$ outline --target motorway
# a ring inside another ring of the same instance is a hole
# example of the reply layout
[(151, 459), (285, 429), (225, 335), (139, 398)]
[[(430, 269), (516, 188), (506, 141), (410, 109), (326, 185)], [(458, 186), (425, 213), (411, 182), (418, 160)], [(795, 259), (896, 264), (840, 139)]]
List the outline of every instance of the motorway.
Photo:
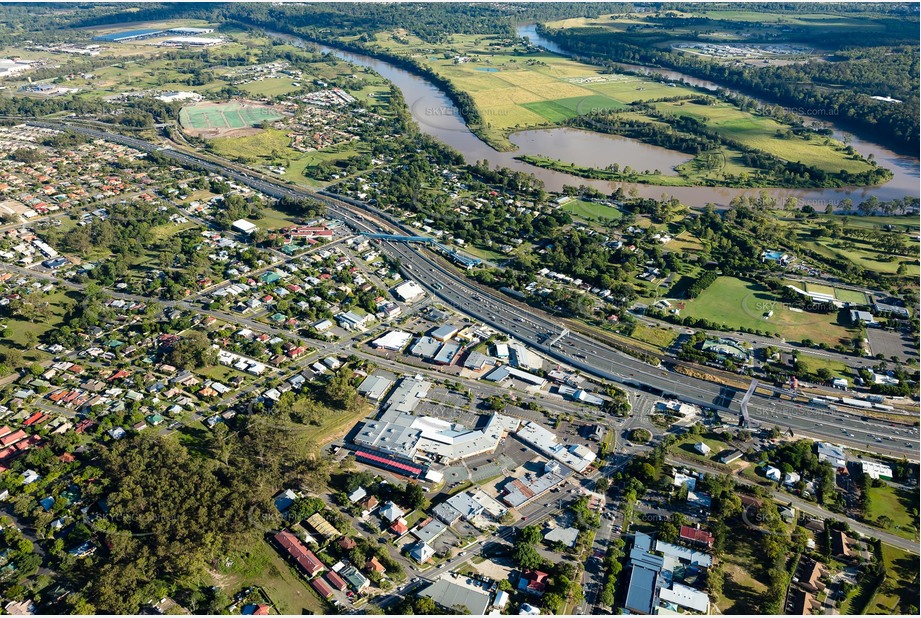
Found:
[[(548, 346), (564, 329), (548, 315), (535, 308), (517, 304), (492, 290), (477, 285), (448, 267), (425, 249), (400, 243), (381, 243), (381, 250), (392, 258), (400, 259), (403, 274), (460, 312), (471, 316), (557, 360), (596, 377), (629, 386), (674, 395), (686, 402), (737, 414), (742, 393), (737, 389), (665, 370), (608, 347), (581, 334), (568, 332)], [(341, 219), (358, 232), (377, 233), (387, 226), (406, 234), (415, 234), (388, 214), (363, 203), (325, 193), (293, 188), (279, 182), (266, 180), (238, 170), (234, 165), (221, 163), (135, 138), (72, 125), (33, 122), (29, 124), (59, 130), (65, 128), (92, 137), (122, 144), (146, 152), (153, 152), (188, 166), (218, 173), (275, 198), (313, 199), (326, 205), (330, 214)], [(779, 423), (804, 434), (830, 440), (851, 448), (864, 449), (871, 445), (867, 440), (834, 431), (834, 423), (823, 424), (792, 415)], [(898, 436), (887, 422), (873, 422), (872, 435), (893, 437), (888, 444), (872, 447), (875, 451), (914, 460), (918, 458), (919, 442), (917, 436)], [(772, 398), (756, 392), (749, 405), (750, 417), (756, 421), (778, 423), (773, 416), (781, 390), (764, 387), (773, 392)]]

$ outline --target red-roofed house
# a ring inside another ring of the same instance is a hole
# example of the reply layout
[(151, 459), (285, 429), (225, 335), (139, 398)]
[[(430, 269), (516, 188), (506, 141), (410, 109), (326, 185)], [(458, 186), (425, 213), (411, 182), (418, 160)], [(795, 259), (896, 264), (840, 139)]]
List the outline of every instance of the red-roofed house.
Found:
[(294, 534), (288, 531), (284, 531), (277, 533), (274, 537), (275, 540), (301, 568), (310, 578), (325, 569), (325, 565), (308, 549), (304, 545)]
[(330, 571), (324, 576), (330, 584), (340, 591), (345, 591), (347, 587), (347, 583), (337, 573)]
[(322, 562), (291, 532), (286, 530), (276, 534), (274, 538), (279, 545), (288, 552), (288, 553), (308, 575), (312, 576), (325, 568)]
[(365, 568), (382, 574), (386, 572), (385, 568), (378, 560), (376, 556), (374, 556), (366, 562)]
[(15, 432), (2, 437), (0, 437), (0, 446), (6, 447), (19, 441), (27, 437), (28, 435), (26, 432), (20, 429)]
[(549, 575), (545, 572), (534, 570), (526, 570), (520, 575), (518, 583), (518, 589), (526, 592), (530, 594), (534, 594), (539, 596), (543, 595), (548, 583)]
[(24, 421), (23, 424), (25, 426), (30, 426), (37, 423), (45, 414), (41, 411), (37, 411)]
[(266, 604), (248, 604), (243, 609), (243, 615), (270, 615), (270, 606)]
[(332, 589), (323, 578), (317, 578), (313, 580), (312, 579), (311, 584), (316, 591), (322, 598), (326, 599), (330, 599), (334, 594)]
[(402, 535), (408, 533), (408, 527), (406, 522), (404, 519), (400, 518), (392, 524), (389, 528), (393, 532), (398, 535)]
[(705, 530), (682, 525), (680, 528), (679, 538), (691, 544), (700, 545), (704, 546), (708, 548), (712, 548), (715, 539), (711, 533)]

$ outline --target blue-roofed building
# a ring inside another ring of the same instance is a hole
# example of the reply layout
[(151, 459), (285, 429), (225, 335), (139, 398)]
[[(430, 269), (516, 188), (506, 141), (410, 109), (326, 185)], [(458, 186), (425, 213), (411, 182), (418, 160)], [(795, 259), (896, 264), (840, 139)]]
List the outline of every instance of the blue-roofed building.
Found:
[(276, 509), (280, 512), (284, 512), (293, 504), (297, 497), (293, 490), (287, 489), (275, 496), (274, 501)]
[(658, 577), (658, 572), (643, 567), (635, 566), (632, 571), (630, 577), (626, 600), (624, 605), (625, 609), (635, 613), (647, 615), (652, 614), (653, 599), (656, 586), (656, 581)]

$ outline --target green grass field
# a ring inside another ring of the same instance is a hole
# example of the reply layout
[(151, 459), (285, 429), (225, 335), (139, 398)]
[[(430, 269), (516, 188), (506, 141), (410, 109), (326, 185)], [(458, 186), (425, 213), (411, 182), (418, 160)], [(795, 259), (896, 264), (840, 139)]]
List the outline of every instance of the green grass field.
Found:
[(640, 341), (651, 344), (662, 349), (666, 349), (673, 343), (677, 336), (677, 332), (669, 328), (651, 326), (641, 323), (637, 323), (631, 337)]
[(804, 353), (800, 353), (797, 357), (799, 366), (814, 375), (818, 369), (823, 368), (828, 369), (834, 377), (846, 378), (852, 381), (853, 377), (851, 369), (845, 363)]
[(215, 577), (215, 584), (223, 588), (227, 594), (233, 594), (242, 587), (256, 585), (261, 586), (280, 614), (296, 615), (305, 614), (329, 614), (329, 609), (326, 603), (318, 597), (307, 583), (283, 557), (263, 539), (258, 537), (258, 533), (254, 533), (251, 541), (229, 556), (230, 566), (225, 573)]
[[(870, 489), (870, 508), (867, 514), (870, 520), (876, 522), (878, 517), (885, 515), (893, 521), (889, 531), (905, 538), (916, 539), (918, 535), (917, 506), (916, 499), (909, 492), (887, 485), (881, 487), (874, 487)], [(913, 506), (916, 514), (913, 516), (910, 511)]]
[(884, 544), (882, 548), (883, 560), (888, 572), (887, 579), (880, 587), (867, 610), (867, 614), (891, 614), (910, 613), (909, 608), (919, 606), (918, 578), (919, 574), (919, 561), (918, 556)]
[(578, 199), (574, 199), (562, 205), (561, 208), (575, 217), (590, 221), (598, 221), (603, 220), (618, 221), (622, 218), (623, 214), (618, 208), (597, 203)]
[(272, 128), (253, 135), (225, 138), (213, 138), (208, 141), (209, 146), (214, 153), (227, 158), (249, 164), (280, 165), (286, 168), (283, 178), (295, 182), (320, 184), (310, 179), (311, 169), (322, 163), (344, 160), (358, 153), (363, 146), (356, 142), (335, 146), (325, 150), (306, 153), (294, 150), (289, 147), (291, 142), (285, 131)]
[[(730, 465), (719, 463), (718, 456), (722, 452), (734, 448), (727, 442), (722, 440), (720, 436), (714, 433), (707, 433), (697, 436), (685, 436), (670, 447), (671, 451), (684, 458), (698, 461), (717, 468), (729, 471), (739, 465), (737, 461)], [(709, 446), (711, 451), (708, 455), (704, 455), (695, 450), (694, 445), (698, 442), (702, 442)]]
[(898, 215), (886, 216), (884, 215), (864, 216), (836, 214), (834, 215), (822, 215), (817, 219), (821, 222), (828, 221), (833, 221), (838, 222), (848, 228), (861, 228), (880, 229), (886, 225), (896, 226), (901, 229), (907, 229), (917, 232), (921, 227), (921, 221), (917, 216), (907, 215)]
[(74, 297), (63, 291), (59, 291), (42, 297), (40, 301), (49, 303), (50, 312), (48, 318), (31, 321), (16, 317), (11, 317), (0, 320), (0, 324), (6, 325), (0, 340), (0, 354), (4, 353), (9, 349), (17, 349), (21, 351), (26, 362), (35, 362), (47, 359), (51, 356), (34, 348), (26, 349), (30, 333), (34, 333), (39, 342), (45, 333), (58, 327), (62, 322), (64, 317), (76, 301)]
[(272, 108), (231, 101), (223, 104), (205, 103), (184, 107), (180, 112), (180, 122), (184, 128), (199, 130), (215, 128), (220, 129), (236, 129), (259, 126), (262, 122), (276, 120), (284, 116)]
[(866, 293), (858, 291), (841, 288), (811, 282), (789, 281), (786, 283), (804, 291), (819, 293), (829, 295), (838, 300), (857, 305), (862, 305), (869, 304), (870, 300)]
[(778, 138), (777, 133), (785, 131), (787, 126), (769, 117), (755, 115), (723, 102), (712, 105), (703, 105), (688, 101), (669, 101), (654, 104), (657, 109), (677, 116), (689, 116), (702, 121), (711, 129), (723, 137), (738, 141), (747, 146), (764, 151), (786, 160), (810, 165), (832, 174), (843, 169), (852, 172), (868, 171), (872, 167), (868, 162), (845, 156), (843, 143), (821, 136)]
[(289, 78), (269, 78), (252, 82), (242, 85), (240, 88), (251, 95), (271, 97), (290, 93), (298, 90), (298, 87), (293, 85), (295, 81)]
[(830, 257), (848, 260), (861, 267), (874, 272), (891, 275), (896, 274), (901, 264), (905, 264), (905, 276), (917, 279), (918, 275), (921, 274), (917, 259), (911, 259), (906, 256), (894, 256), (894, 260), (887, 255), (879, 252), (867, 243), (851, 241), (837, 240), (826, 238), (813, 239), (802, 233), (799, 239), (801, 243), (821, 254)]
[[(697, 298), (682, 303), (681, 315), (706, 319), (731, 328), (743, 327), (775, 333), (787, 340), (800, 341), (806, 337), (818, 343), (824, 342), (832, 346), (850, 337), (850, 330), (836, 323), (837, 315), (795, 311), (787, 307), (765, 287), (732, 277), (720, 277)], [(770, 309), (775, 312), (768, 320), (763, 317)]]
[(169, 223), (154, 227), (150, 230), (156, 242), (162, 241), (188, 229), (197, 228), (197, 224), (191, 221), (179, 224), (175, 223)]

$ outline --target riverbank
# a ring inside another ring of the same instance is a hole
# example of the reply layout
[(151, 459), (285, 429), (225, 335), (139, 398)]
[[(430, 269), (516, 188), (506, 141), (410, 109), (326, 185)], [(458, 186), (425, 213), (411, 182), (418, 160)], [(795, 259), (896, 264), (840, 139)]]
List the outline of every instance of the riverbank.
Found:
[[(456, 104), (436, 85), (410, 71), (364, 54), (340, 48), (334, 41), (330, 46), (295, 34), (281, 33), (253, 24), (271, 35), (297, 45), (316, 45), (323, 53), (332, 53), (357, 65), (372, 69), (400, 89), (420, 130), (461, 153), (469, 164), (485, 160), (492, 166), (500, 166), (534, 175), (548, 191), (562, 191), (565, 186), (585, 185), (609, 195), (619, 189), (642, 197), (659, 199), (664, 191), (690, 207), (702, 207), (709, 204), (726, 207), (733, 199), (746, 195), (751, 190), (738, 188), (699, 186), (674, 186), (585, 179), (575, 175), (539, 167), (516, 159), (519, 155), (532, 153), (498, 152), (474, 134), (466, 124)], [(881, 186), (870, 188), (814, 189), (768, 189), (769, 195), (780, 203), (791, 197), (822, 210), (847, 198), (857, 203), (875, 195), (881, 202), (918, 194), (918, 164), (916, 160), (899, 157), (879, 146), (855, 139), (849, 144), (863, 155), (874, 154), (877, 162), (893, 170), (894, 179)], [(578, 151), (579, 143), (566, 143), (567, 147)], [(549, 154), (556, 154), (556, 148)]]

